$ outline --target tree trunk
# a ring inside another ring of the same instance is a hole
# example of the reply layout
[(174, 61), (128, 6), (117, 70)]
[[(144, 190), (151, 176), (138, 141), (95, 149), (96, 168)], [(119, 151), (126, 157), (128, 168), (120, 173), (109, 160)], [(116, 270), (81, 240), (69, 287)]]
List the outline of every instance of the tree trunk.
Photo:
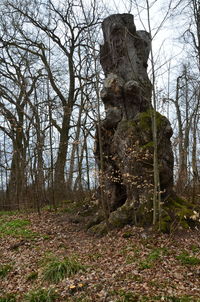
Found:
[[(160, 194), (158, 183), (160, 178), (160, 185), (162, 193), (161, 197), (163, 201), (171, 196), (173, 192), (173, 156), (170, 138), (172, 134), (172, 130), (169, 121), (165, 117), (154, 111), (151, 105), (151, 98), (152, 86), (147, 74), (147, 63), (151, 42), (149, 34), (144, 31), (137, 31), (133, 22), (133, 16), (129, 14), (116, 14), (109, 17), (104, 20), (102, 25), (104, 36), (104, 44), (101, 48), (100, 57), (101, 64), (105, 73), (106, 77), (101, 95), (106, 111), (106, 116), (105, 120), (101, 121), (98, 127), (101, 131), (97, 131), (96, 157), (100, 167), (103, 180), (100, 184), (102, 188), (104, 197), (109, 201), (108, 207), (111, 212), (108, 218), (108, 224), (112, 226), (121, 226), (128, 223), (141, 224), (147, 223), (152, 223), (152, 202), (154, 194)], [(154, 135), (153, 133), (152, 117), (153, 115), (155, 120)], [(154, 172), (156, 159), (158, 164), (155, 175)], [(159, 210), (159, 205), (157, 204), (155, 209), (156, 215)], [(151, 189), (156, 188), (156, 193)], [(101, 163), (103, 160), (103, 170)], [(156, 152), (153, 151), (157, 147)]]

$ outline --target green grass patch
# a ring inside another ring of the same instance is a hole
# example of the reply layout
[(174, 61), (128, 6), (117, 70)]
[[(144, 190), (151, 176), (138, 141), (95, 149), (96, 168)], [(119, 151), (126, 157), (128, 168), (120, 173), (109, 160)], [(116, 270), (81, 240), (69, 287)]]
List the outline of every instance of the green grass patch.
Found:
[(140, 301), (139, 298), (139, 296), (134, 294), (134, 293), (128, 291), (120, 290), (119, 289), (118, 295), (121, 297), (117, 299), (116, 302), (136, 302)]
[(79, 296), (78, 298), (78, 296), (70, 298), (72, 299), (65, 301), (68, 302), (93, 302), (93, 300), (87, 296), (83, 295)]
[(191, 256), (186, 252), (181, 253), (180, 255), (176, 256), (176, 259), (180, 261), (182, 263), (180, 264), (187, 265), (199, 265), (200, 263), (200, 259), (196, 257), (192, 256)]
[(121, 290), (116, 290), (112, 291), (109, 293), (110, 295), (113, 299), (113, 301), (118, 302), (153, 302), (157, 301), (172, 302), (200, 302), (200, 299), (190, 296), (182, 296), (178, 297), (174, 296), (167, 296), (161, 295), (163, 296), (158, 295), (154, 296), (139, 295), (134, 293), (135, 292), (127, 291), (120, 289)]
[(6, 294), (2, 296), (0, 296), (0, 302), (16, 302), (16, 296), (13, 294)]
[(3, 220), (5, 219), (0, 219), (0, 237), (4, 237), (10, 235), (8, 236), (27, 238), (33, 238), (39, 235), (38, 234), (38, 233), (33, 232), (27, 228), (30, 224), (30, 221), (28, 220), (20, 219), (16, 219), (8, 221)]
[(199, 302), (200, 300), (194, 297), (188, 296), (177, 297), (175, 296), (158, 296), (153, 298), (155, 299), (153, 300), (153, 299), (149, 301), (159, 301), (172, 302)]
[(54, 289), (37, 289), (37, 290), (29, 292), (30, 293), (26, 294), (23, 301), (30, 302), (52, 302), (56, 301), (59, 297), (59, 296), (55, 291)]
[(145, 260), (140, 262), (139, 264), (139, 268), (143, 270), (144, 269), (148, 269), (152, 267), (155, 263), (156, 262), (161, 259), (164, 255), (168, 254), (168, 250), (165, 248), (155, 248), (157, 249), (153, 249), (146, 258)]
[(120, 252), (125, 256), (125, 260), (127, 264), (131, 264), (137, 261), (140, 256), (140, 252), (141, 252), (139, 249), (132, 246), (127, 246), (123, 248)]
[(0, 211), (0, 216), (13, 216), (19, 213), (20, 212), (14, 211)]
[(173, 302), (200, 302), (200, 299), (194, 297), (188, 296), (177, 297), (173, 296), (152, 296), (154, 297), (144, 296), (138, 295), (128, 291), (118, 290), (120, 291), (115, 291), (115, 296), (117, 293), (118, 298), (116, 298), (115, 302), (152, 302), (156, 301)]
[(71, 258), (67, 257), (62, 260), (58, 259), (52, 259), (49, 264), (47, 264), (43, 272), (43, 280), (51, 282), (56, 283), (67, 277), (69, 277), (75, 274), (81, 270), (84, 271), (86, 268), (86, 266), (85, 266), (80, 263), (74, 258)]
[(98, 206), (93, 203), (91, 203), (91, 196), (85, 196), (85, 194), (81, 195), (78, 199), (72, 200), (66, 200), (62, 202), (62, 206), (58, 208), (58, 212), (72, 214), (77, 214), (78, 211), (80, 213), (78, 214), (82, 217), (90, 216), (90, 215), (94, 214), (97, 210)]
[(152, 268), (153, 264), (151, 263), (146, 262), (148, 261), (141, 261), (139, 265), (139, 267), (141, 270), (148, 269)]
[(191, 247), (190, 247), (192, 252), (195, 253), (200, 253), (200, 247), (196, 245), (191, 245)]
[(63, 206), (64, 207), (60, 209), (59, 208), (60, 212), (66, 213), (73, 214), (77, 213), (77, 209), (78, 210), (82, 207), (82, 203), (80, 201), (80, 203), (75, 201), (67, 200), (65, 202), (64, 200)]
[(8, 264), (2, 265), (4, 264), (0, 264), (0, 279), (1, 279), (5, 278), (10, 271), (11, 271), (12, 267), (12, 266)]
[(38, 272), (32, 272), (27, 276), (26, 280), (29, 281), (33, 281), (37, 279), (38, 277)]

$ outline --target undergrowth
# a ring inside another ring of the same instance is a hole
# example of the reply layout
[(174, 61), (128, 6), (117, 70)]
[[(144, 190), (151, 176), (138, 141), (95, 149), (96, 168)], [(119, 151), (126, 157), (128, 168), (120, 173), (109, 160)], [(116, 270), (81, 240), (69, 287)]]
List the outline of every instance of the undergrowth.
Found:
[(0, 302), (16, 302), (16, 298), (14, 294), (5, 294), (2, 296), (0, 296)]
[(5, 221), (4, 219), (0, 219), (0, 237), (4, 237), (9, 235), (14, 237), (33, 238), (37, 236), (38, 234), (26, 228), (30, 225), (30, 221), (28, 220), (20, 219), (16, 219), (9, 221)]
[(0, 216), (12, 216), (17, 214), (19, 212), (15, 211), (0, 211)]
[(182, 263), (180, 264), (187, 265), (199, 265), (200, 263), (200, 259), (196, 257), (192, 256), (191, 256), (186, 252), (181, 253), (180, 255), (176, 256), (176, 259), (180, 261)]
[(67, 257), (62, 260), (58, 259), (55, 258), (51, 260), (49, 264), (47, 264), (43, 272), (43, 280), (51, 282), (56, 283), (67, 277), (69, 277), (75, 274), (81, 270), (85, 270), (86, 268), (85, 266), (80, 263), (75, 259)]
[(153, 249), (149, 254), (144, 261), (141, 261), (139, 265), (140, 269), (148, 269), (152, 267), (155, 263), (155, 262), (159, 260), (167, 253), (167, 249), (163, 248), (155, 248), (157, 249)]
[(36, 289), (38, 290), (31, 291), (27, 294), (25, 296), (23, 301), (26, 302), (52, 302), (56, 301), (59, 297), (57, 293), (56, 293), (54, 289)]
[(12, 266), (8, 264), (2, 265), (4, 264), (0, 264), (0, 279), (1, 279), (5, 278), (12, 268)]
[(118, 296), (117, 300), (114, 301), (119, 302), (153, 302), (157, 301), (172, 302), (200, 302), (200, 299), (194, 298), (196, 297), (184, 296), (180, 297), (172, 296), (152, 296), (154, 297), (143, 296), (135, 294), (132, 292), (121, 290), (115, 292)]
[(37, 279), (38, 277), (38, 272), (34, 272), (36, 271), (32, 272), (28, 275), (26, 280), (29, 281), (33, 281)]

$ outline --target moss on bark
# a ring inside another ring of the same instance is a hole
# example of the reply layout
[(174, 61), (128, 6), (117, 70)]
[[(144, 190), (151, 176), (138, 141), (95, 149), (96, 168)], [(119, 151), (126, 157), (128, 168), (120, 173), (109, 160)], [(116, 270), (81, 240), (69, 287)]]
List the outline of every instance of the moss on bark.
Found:
[[(186, 229), (193, 228), (197, 222), (192, 218), (194, 214), (194, 207), (191, 203), (186, 200), (179, 197), (174, 194), (173, 196), (169, 197), (161, 207), (161, 216), (160, 223), (155, 226), (155, 229), (159, 230), (164, 233), (170, 233), (175, 231), (179, 229)], [(126, 201), (126, 203), (111, 213), (109, 219), (110, 229), (118, 229), (122, 228), (126, 225), (148, 226), (152, 226), (152, 219), (153, 221), (152, 212), (152, 200), (151, 199), (141, 205), (135, 210), (134, 203), (130, 201)], [(97, 235), (102, 235), (106, 234), (108, 230), (104, 221), (90, 228), (90, 232)]]

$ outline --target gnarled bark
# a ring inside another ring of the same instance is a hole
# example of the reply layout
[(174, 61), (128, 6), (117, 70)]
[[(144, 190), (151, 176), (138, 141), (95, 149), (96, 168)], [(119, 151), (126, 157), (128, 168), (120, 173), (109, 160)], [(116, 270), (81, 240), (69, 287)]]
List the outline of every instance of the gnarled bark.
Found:
[[(153, 149), (154, 147), (152, 129), (152, 115), (153, 109), (151, 103), (152, 86), (147, 74), (147, 62), (151, 43), (149, 35), (146, 31), (136, 31), (132, 14), (117, 14), (110, 16), (103, 21), (102, 27), (104, 35), (104, 45), (101, 46), (100, 55), (100, 60), (106, 77), (104, 82), (104, 86), (101, 92), (101, 96), (105, 107), (106, 117), (101, 123), (101, 142), (103, 154), (103, 162), (102, 181), (103, 189), (109, 203), (110, 214), (109, 221), (112, 226), (120, 226), (127, 223), (142, 224), (148, 223), (147, 218), (147, 214), (152, 217), (153, 175)], [(168, 119), (156, 112), (158, 147), (158, 157), (160, 181), (163, 201), (172, 195), (173, 179), (173, 156), (170, 138), (172, 135), (172, 129)], [(98, 134), (95, 154), (100, 167), (99, 140)]]

